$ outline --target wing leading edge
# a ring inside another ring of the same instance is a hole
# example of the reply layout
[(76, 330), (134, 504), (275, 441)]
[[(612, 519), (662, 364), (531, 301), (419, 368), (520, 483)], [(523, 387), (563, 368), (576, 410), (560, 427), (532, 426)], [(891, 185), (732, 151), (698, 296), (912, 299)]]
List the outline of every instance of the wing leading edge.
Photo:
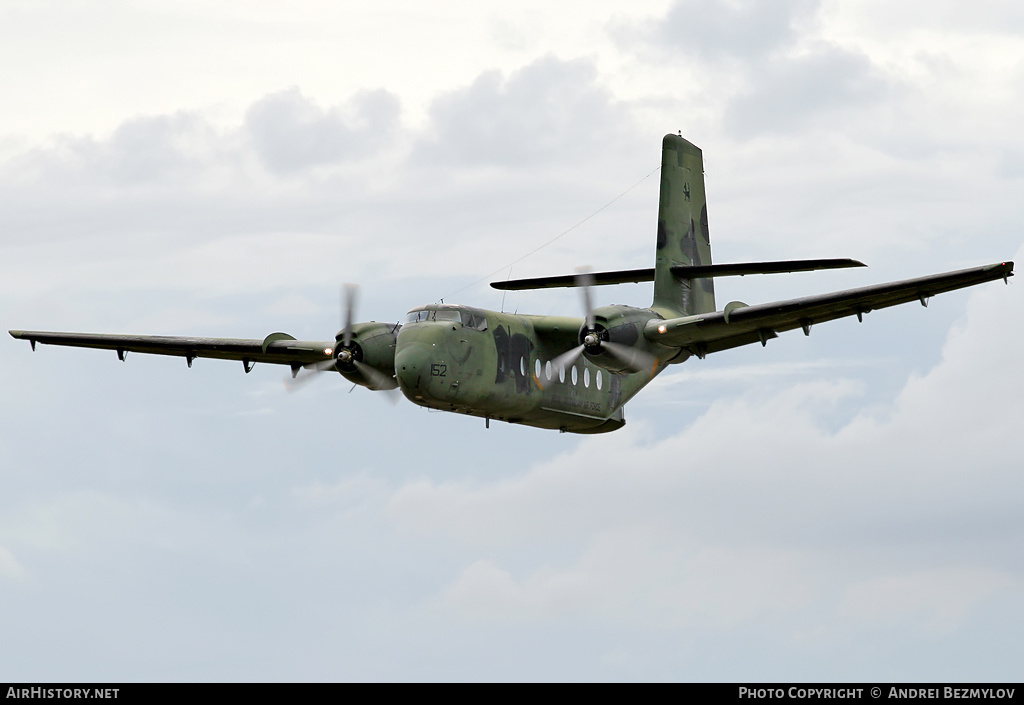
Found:
[(34, 350), (36, 343), (65, 346), (115, 350), (122, 361), (127, 352), (167, 355), (186, 358), (190, 367), (194, 358), (210, 358), (242, 361), (247, 373), (255, 362), (290, 365), (294, 371), (301, 367), (332, 359), (335, 342), (300, 341), (285, 333), (272, 333), (262, 340), (219, 338), (121, 335), (10, 330), (13, 338), (29, 340)]
[(780, 332), (801, 328), (808, 336), (812, 325), (854, 315), (860, 317), (873, 310), (919, 300), (926, 307), (929, 298), (934, 295), (999, 279), (1006, 281), (1013, 275), (1013, 261), (819, 295), (748, 306), (738, 302), (731, 303), (721, 311), (665, 320), (650, 320), (643, 333), (649, 340), (669, 346), (686, 348), (698, 356), (757, 342), (764, 344)]

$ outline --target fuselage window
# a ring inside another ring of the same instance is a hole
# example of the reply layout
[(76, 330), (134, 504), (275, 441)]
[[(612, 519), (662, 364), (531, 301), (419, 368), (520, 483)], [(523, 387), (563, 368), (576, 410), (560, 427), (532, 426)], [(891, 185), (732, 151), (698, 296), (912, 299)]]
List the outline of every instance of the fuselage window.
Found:
[(578, 375), (577, 368), (574, 364), (571, 370), (571, 380), (573, 385), (576, 385), (578, 380)]
[(526, 373), (525, 358), (520, 356), (519, 367), (521, 376), (525, 377)]
[(559, 381), (562, 383), (566, 382), (565, 381), (565, 370), (564, 366), (560, 366), (558, 370)]
[(535, 376), (539, 379), (541, 375), (541, 363), (540, 359), (537, 359), (535, 363)]
[(584, 368), (583, 376), (584, 386), (588, 388), (590, 383), (590, 375), (589, 368)]
[(602, 372), (599, 368), (596, 373), (596, 386), (598, 390), (602, 390)]

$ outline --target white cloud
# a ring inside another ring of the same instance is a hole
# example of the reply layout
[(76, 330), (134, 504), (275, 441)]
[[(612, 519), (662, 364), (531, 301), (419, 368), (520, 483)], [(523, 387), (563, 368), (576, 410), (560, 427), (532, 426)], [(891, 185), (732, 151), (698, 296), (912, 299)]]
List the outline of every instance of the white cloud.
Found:
[(814, 593), (811, 585), (806, 582), (806, 557), (784, 551), (741, 548), (711, 544), (677, 533), (663, 533), (662, 527), (642, 526), (631, 529), (618, 527), (597, 534), (583, 555), (570, 565), (558, 569), (547, 565), (530, 570), (519, 580), (492, 560), (480, 560), (467, 567), (445, 591), (443, 605), (466, 618), (534, 622), (568, 618), (605, 625), (670, 631), (691, 628), (732, 629), (766, 617), (779, 618), (807, 606)]
[(950, 632), (961, 626), (971, 610), (994, 593), (1006, 589), (1021, 590), (1021, 578), (1000, 572), (985, 570), (975, 570), (965, 567), (956, 569), (941, 569), (929, 571), (911, 571), (904, 574), (873, 578), (850, 587), (838, 607), (838, 614), (842, 617), (869, 625), (882, 623), (889, 624), (907, 620), (922, 620), (927, 634)]
[(555, 619), (577, 612), (587, 590), (588, 577), (578, 572), (563, 572), (541, 571), (518, 584), (509, 573), (488, 560), (480, 560), (467, 567), (457, 579), (446, 591), (444, 602), (446, 607), (460, 611), (470, 617), (513, 622), (525, 619)]

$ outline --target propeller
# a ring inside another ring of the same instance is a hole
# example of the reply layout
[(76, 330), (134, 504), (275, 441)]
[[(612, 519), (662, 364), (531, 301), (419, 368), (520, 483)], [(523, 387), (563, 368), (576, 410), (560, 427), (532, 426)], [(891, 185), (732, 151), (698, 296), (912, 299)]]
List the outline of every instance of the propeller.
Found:
[(305, 367), (299, 371), (292, 377), (286, 377), (284, 380), (286, 388), (289, 392), (294, 391), (303, 386), (323, 372), (335, 369), (335, 359), (330, 359), (313, 364)]
[(582, 344), (560, 355), (552, 360), (552, 364), (555, 369), (564, 369), (573, 365), (584, 352), (598, 354), (603, 351), (615, 358), (633, 372), (652, 370), (659, 360), (654, 355), (639, 349), (609, 340), (607, 329), (596, 324), (594, 317), (594, 310), (590, 288), (593, 283), (593, 278), (588, 269), (580, 268), (575, 276), (575, 286), (580, 289), (582, 302), (585, 314), (585, 324), (582, 334)]
[(391, 376), (364, 362), (362, 350), (358, 343), (353, 340), (353, 328), (354, 316), (358, 294), (358, 287), (353, 284), (345, 284), (341, 293), (340, 306), (342, 313), (342, 336), (334, 352), (334, 358), (310, 365), (290, 379), (286, 378), (286, 386), (290, 391), (300, 387), (324, 371), (356, 372), (366, 379), (371, 390), (395, 392), (398, 386), (397, 381)]
[(351, 335), (355, 303), (358, 297), (358, 286), (347, 282), (342, 289), (341, 296), (341, 309), (344, 313), (342, 322), (343, 338), (343, 348), (349, 348), (351, 343)]

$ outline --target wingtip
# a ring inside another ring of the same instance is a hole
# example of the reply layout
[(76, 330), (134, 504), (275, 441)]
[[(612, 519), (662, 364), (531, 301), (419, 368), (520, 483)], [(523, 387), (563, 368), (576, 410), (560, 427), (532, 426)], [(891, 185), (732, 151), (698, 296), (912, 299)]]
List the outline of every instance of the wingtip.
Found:
[(1008, 281), (1010, 277), (1014, 276), (1013, 267), (1015, 262), (1011, 261), (1005, 261), (999, 265), (1003, 272), (1003, 277), (1004, 283), (1008, 284)]

